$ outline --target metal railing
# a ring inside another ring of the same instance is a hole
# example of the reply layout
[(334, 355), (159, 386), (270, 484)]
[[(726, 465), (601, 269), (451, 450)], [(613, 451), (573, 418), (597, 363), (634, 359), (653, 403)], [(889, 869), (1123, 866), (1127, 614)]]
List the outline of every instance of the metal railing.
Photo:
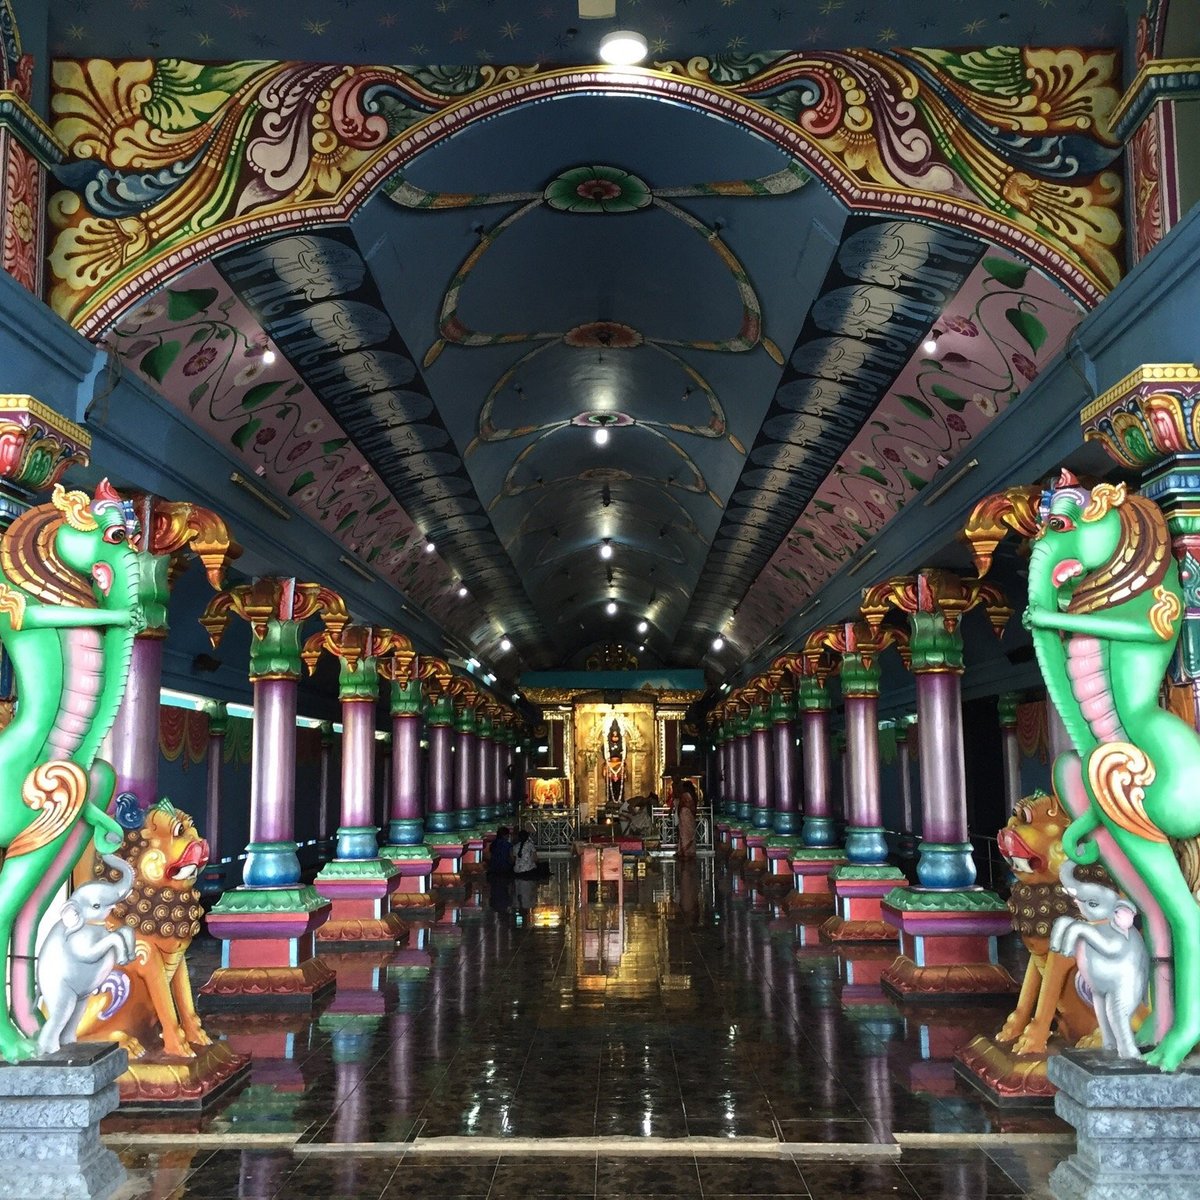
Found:
[[(660, 851), (674, 852), (678, 843), (678, 833), (677, 812), (674, 808), (654, 807), (651, 813), (652, 829), (645, 839), (649, 841), (657, 841)], [(696, 853), (711, 853), (713, 849), (713, 813), (710, 805), (700, 805), (696, 813)]]
[(576, 806), (562, 808), (526, 807), (521, 810), (519, 821), (521, 827), (532, 829), (535, 845), (539, 852), (569, 854), (580, 835), (579, 811)]

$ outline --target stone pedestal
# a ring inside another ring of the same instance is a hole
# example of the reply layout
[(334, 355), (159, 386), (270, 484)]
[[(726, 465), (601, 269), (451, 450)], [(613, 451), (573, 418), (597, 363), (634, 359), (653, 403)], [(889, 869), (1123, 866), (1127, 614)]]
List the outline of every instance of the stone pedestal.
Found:
[(747, 858), (747, 837), (746, 830), (741, 824), (729, 826), (729, 845), (730, 849), (729, 856), (731, 863), (736, 864), (745, 862)]
[(883, 985), (900, 999), (951, 1000), (968, 995), (978, 998), (1007, 996), (1017, 992), (1017, 984), (997, 960), (997, 937), (1012, 931), (1012, 920), (1007, 905), (997, 896), (979, 887), (946, 892), (904, 887), (887, 894), (881, 906), (882, 920), (900, 933), (900, 955), (884, 974)]
[(1164, 1074), (1138, 1060), (1119, 1060), (1102, 1051), (1068, 1050), (1050, 1060), (1047, 1070), (1051, 1082), (1060, 1089), (1054, 1103), (1057, 1114), (1076, 1129), (1077, 1153), (1055, 1168), (1050, 1178), (1051, 1192), (1059, 1200), (1189, 1200), (1197, 1194), (1197, 1179), (1200, 1174), (1200, 1058), (1193, 1056), (1175, 1074)]
[(402, 913), (433, 908), (433, 901), (430, 891), (434, 862), (434, 857), (428, 846), (422, 843), (414, 845), (387, 845), (380, 849), (380, 857), (387, 860), (396, 868), (399, 883), (391, 895), (392, 909)]
[(908, 882), (898, 869), (883, 865), (850, 863), (836, 868), (830, 876), (834, 898), (835, 914), (822, 925), (821, 936), (831, 942), (876, 941), (889, 941), (896, 939), (896, 931), (882, 920), (881, 906), (883, 898), (895, 889), (906, 887)]
[(800, 848), (793, 851), (791, 858), (791, 869), (793, 874), (794, 892), (789, 899), (789, 905), (828, 908), (833, 907), (833, 895), (830, 877), (832, 872), (847, 863), (844, 852), (837, 848)]
[(226, 1042), (218, 1041), (206, 1046), (195, 1046), (195, 1057), (183, 1058), (152, 1051), (131, 1063), (129, 1069), (118, 1081), (121, 1107), (172, 1113), (204, 1111), (250, 1081), (251, 1067), (249, 1057), (235, 1052)]
[(1047, 1075), (1048, 1062), (1065, 1048), (1060, 1039), (1051, 1038), (1049, 1054), (1018, 1054), (1011, 1045), (1000, 1045), (994, 1038), (981, 1035), (974, 1038), (956, 1054), (956, 1074), (977, 1089), (998, 1107), (1050, 1106), (1057, 1092)]
[(766, 848), (769, 834), (758, 829), (752, 829), (745, 832), (746, 862), (746, 869), (752, 871), (764, 871), (767, 867), (767, 859)]
[(320, 894), (331, 902), (330, 917), (315, 932), (320, 943), (337, 943), (342, 946), (393, 944), (405, 933), (401, 916), (392, 911), (391, 896), (400, 885), (401, 877), (390, 861), (379, 858), (364, 860), (335, 860), (325, 866), (315, 881)]
[(210, 934), (223, 941), (222, 964), (200, 990), (206, 1008), (262, 1006), (279, 1007), (310, 1007), (335, 987), (335, 974), (313, 954), (315, 931), (329, 918), (331, 904), (309, 886), (271, 888), (240, 888), (227, 892), (206, 919)]
[(432, 874), (432, 882), (435, 887), (455, 887), (461, 883), (461, 865), (464, 849), (461, 837), (455, 833), (430, 832), (427, 836), (427, 842), (435, 859)]
[(126, 1051), (108, 1043), (76, 1043), (46, 1057), (17, 1064), (0, 1064), (0, 1197), (15, 1200), (101, 1200), (114, 1194), (125, 1180), (125, 1173), (115, 1154), (100, 1143), (99, 1122), (119, 1106), (117, 1078), (128, 1068)]
[(793, 883), (791, 856), (796, 847), (796, 838), (784, 835), (777, 835), (768, 839), (765, 848), (769, 885), (777, 892), (790, 891)]

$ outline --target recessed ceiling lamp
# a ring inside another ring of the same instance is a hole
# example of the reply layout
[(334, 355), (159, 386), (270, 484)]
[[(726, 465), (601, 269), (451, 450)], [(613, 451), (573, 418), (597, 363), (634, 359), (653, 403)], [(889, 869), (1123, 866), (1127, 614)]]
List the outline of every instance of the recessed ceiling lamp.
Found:
[(436, 545), (432, 539), (427, 539), (424, 548), (426, 553), (433, 553), (436, 549)]
[(936, 331), (931, 331), (930, 335), (923, 341), (922, 348), (926, 354), (934, 354), (937, 349), (937, 339), (938, 335)]
[(464, 598), (468, 596), (469, 592), (465, 584), (460, 584), (457, 590), (457, 593), (460, 598)]
[(639, 32), (631, 30), (614, 30), (605, 35), (600, 42), (599, 51), (601, 59), (607, 64), (617, 66), (629, 66), (642, 62), (647, 56), (649, 49), (646, 38)]
[(512, 647), (511, 641), (505, 636), (503, 636), (499, 644), (500, 650), (503, 652), (508, 652)]
[(645, 645), (641, 643), (638, 647), (638, 651), (640, 652), (644, 652), (645, 650)]
[(714, 638), (711, 644), (712, 651), (718, 651), (722, 650), (725, 644), (725, 639), (719, 635)]
[(607, 444), (609, 440), (609, 433), (608, 429), (604, 427), (600, 427), (595, 430), (593, 436), (596, 445), (603, 446)]
[(613, 616), (617, 614), (618, 606), (615, 601), (610, 600), (606, 605), (605, 611), (608, 615)]
[(636, 628), (639, 633), (644, 634), (648, 631), (649, 625), (646, 620), (641, 620)]
[(610, 539), (605, 538), (602, 542), (599, 552), (601, 558), (607, 560), (612, 558), (614, 553)]

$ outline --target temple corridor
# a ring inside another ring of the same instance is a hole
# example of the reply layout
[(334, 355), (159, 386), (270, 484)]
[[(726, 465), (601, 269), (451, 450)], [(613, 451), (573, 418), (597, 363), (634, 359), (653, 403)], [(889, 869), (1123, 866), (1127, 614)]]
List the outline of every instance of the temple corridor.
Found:
[[(212, 1014), (207, 1027), (254, 1056), (251, 1084), (204, 1118), (160, 1117), (124, 1109), (105, 1122), (104, 1133), (131, 1173), (129, 1196), (264, 1199), (271, 1196), (754, 1195), (957, 1198), (1042, 1195), (1050, 1168), (1069, 1148), (1069, 1130), (1047, 1110), (1000, 1111), (955, 1078), (951, 1060), (955, 1047), (998, 1026), (1006, 1007), (981, 1003), (900, 1010), (872, 980), (895, 950), (821, 944), (797, 914), (786, 914), (739, 871), (713, 861), (627, 860), (620, 906), (613, 887), (581, 904), (578, 860), (559, 859), (545, 883), (479, 881), (446, 896), (434, 921), (417, 923), (401, 949), (331, 954), (340, 983), (334, 1000), (317, 1014)], [(195, 976), (216, 964), (215, 943), (198, 939), (191, 952)]]

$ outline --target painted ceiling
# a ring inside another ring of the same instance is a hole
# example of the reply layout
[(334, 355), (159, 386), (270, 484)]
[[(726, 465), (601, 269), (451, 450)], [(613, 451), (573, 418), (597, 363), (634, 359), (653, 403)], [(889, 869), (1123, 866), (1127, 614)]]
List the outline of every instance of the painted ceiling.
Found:
[(51, 0), (51, 48), (54, 55), (126, 58), (181, 56), (217, 61), (279, 59), (354, 62), (512, 63), (595, 63), (600, 38), (612, 28), (633, 27), (645, 33), (654, 57), (686, 58), (794, 48), (915, 45), (960, 47), (996, 44), (1118, 46), (1126, 41), (1126, 5), (1120, 0), (1000, 0), (988, 5), (957, 0), (650, 0), (617, 0), (617, 20), (579, 20), (577, 0), (307, 0), (288, 6), (257, 0)]
[(338, 537), (352, 557), (502, 672), (582, 664), (597, 645), (620, 644), (647, 661), (728, 669), (762, 645), (1025, 389), (1119, 274), (1121, 187), (1103, 117), (1117, 96), (1113, 55), (1002, 49), (971, 54), (938, 50), (761, 55), (647, 71), (355, 67), (293, 62), (65, 61), (55, 64), (54, 128), (72, 153), (51, 203), (53, 301), (61, 313), (116, 352), (244, 463), (264, 487)]

